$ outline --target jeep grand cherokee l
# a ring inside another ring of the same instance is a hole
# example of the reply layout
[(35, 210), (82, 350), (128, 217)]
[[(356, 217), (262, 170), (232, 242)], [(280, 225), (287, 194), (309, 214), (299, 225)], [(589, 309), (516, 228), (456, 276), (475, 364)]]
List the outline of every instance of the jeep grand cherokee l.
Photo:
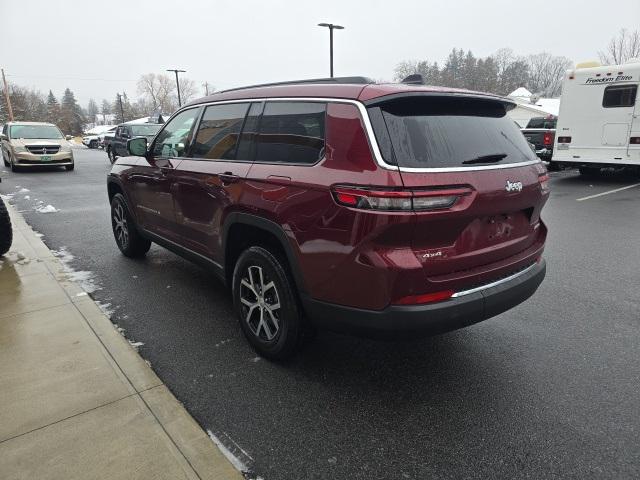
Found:
[(546, 274), (543, 253), (547, 230), (539, 215), (549, 195), (547, 172), (506, 112), (515, 106), (508, 99), (488, 94), (415, 85), (374, 84), (359, 77), (258, 86), (221, 92), (193, 102), (177, 111), (148, 146), (145, 138), (128, 140), (129, 154), (115, 162), (107, 179), (113, 231), (119, 250), (131, 257), (145, 255), (152, 241), (213, 269), (230, 288), (240, 325), (249, 342), (263, 356), (282, 359), (294, 352), (307, 329), (317, 327), (381, 337), (442, 333), (487, 319), (520, 304), (534, 293)]

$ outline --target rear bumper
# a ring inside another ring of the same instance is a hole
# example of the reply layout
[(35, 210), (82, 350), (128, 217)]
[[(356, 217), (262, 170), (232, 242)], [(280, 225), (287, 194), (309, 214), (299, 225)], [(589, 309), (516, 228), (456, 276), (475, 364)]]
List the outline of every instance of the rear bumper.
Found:
[(328, 303), (308, 298), (301, 299), (306, 313), (314, 325), (322, 329), (376, 338), (391, 338), (438, 334), (464, 327), (490, 318), (506, 311), (525, 301), (536, 291), (546, 274), (546, 262), (542, 260), (526, 270), (493, 286), (491, 284), (466, 294), (439, 303), (411, 306), (390, 306), (381, 311), (365, 310)]

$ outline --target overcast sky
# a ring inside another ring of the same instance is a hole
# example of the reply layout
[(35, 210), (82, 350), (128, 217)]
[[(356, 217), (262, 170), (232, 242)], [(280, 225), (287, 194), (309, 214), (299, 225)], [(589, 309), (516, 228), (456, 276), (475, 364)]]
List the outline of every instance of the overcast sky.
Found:
[(416, 1), (400, 0), (337, 1), (253, 0), (226, 1), (214, 0), (130, 0), (124, 1), (0, 0), (0, 63), (11, 82), (47, 91), (51, 88), (59, 98), (65, 87), (71, 88), (84, 106), (89, 98), (113, 100), (117, 91), (126, 91), (132, 98), (136, 98), (136, 81), (141, 74), (175, 68), (187, 70), (187, 76), (201, 83), (207, 81), (218, 89), (272, 81), (328, 76), (328, 31), (315, 25), (321, 21), (342, 24), (347, 29), (335, 32), (335, 75), (363, 75), (378, 79), (392, 79), (394, 66), (401, 60), (416, 59), (443, 60), (453, 47), (469, 49), (477, 56), (486, 56), (502, 47), (510, 47), (519, 55), (544, 51), (566, 56), (577, 62), (597, 58), (597, 54), (621, 28), (637, 29), (640, 25), (640, 0), (557, 0), (550, 2), (483, 0)]

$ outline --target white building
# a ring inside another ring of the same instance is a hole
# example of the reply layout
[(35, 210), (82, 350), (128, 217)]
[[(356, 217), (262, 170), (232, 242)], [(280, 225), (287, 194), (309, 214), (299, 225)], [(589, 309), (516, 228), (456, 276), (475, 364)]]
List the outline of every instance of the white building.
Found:
[(534, 95), (525, 88), (521, 87), (508, 94), (508, 98), (516, 102), (517, 106), (507, 114), (523, 128), (526, 126), (530, 118), (551, 115), (557, 116), (559, 112), (560, 98), (539, 98)]

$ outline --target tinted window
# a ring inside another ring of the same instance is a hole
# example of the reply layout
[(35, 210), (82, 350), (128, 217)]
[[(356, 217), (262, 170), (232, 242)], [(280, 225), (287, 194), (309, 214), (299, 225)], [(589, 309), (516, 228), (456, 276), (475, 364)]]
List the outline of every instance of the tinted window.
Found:
[(219, 159), (235, 159), (236, 145), (249, 104), (244, 103), (242, 104), (232, 104), (216, 105), (207, 107), (199, 126), (192, 152), (192, 156), (196, 158)]
[(160, 129), (162, 125), (130, 125), (131, 134), (134, 136), (154, 136)]
[(175, 116), (165, 127), (156, 138), (153, 149), (153, 155), (160, 157), (176, 157), (183, 156), (191, 140), (192, 134), (193, 126), (200, 110), (199, 108), (194, 108), (184, 111)]
[(302, 102), (267, 102), (260, 123), (259, 133), (256, 140), (256, 161), (270, 163), (314, 164), (324, 156), (325, 131), (325, 118), (326, 104), (322, 103)]
[(557, 118), (553, 117), (549, 118), (545, 117), (534, 117), (529, 120), (526, 128), (556, 129)]
[[(372, 122), (377, 138), (388, 135), (396, 162), (400, 167), (433, 168), (476, 166), (512, 163), (532, 160), (536, 158), (518, 127), (506, 114), (505, 106), (498, 102), (465, 98), (437, 97), (420, 98), (413, 97), (394, 101), (379, 107), (384, 123)], [(383, 154), (387, 163), (394, 163), (394, 158), (388, 158), (383, 149)], [(385, 126), (387, 131), (381, 131)]]
[(242, 131), (238, 145), (236, 159), (239, 160), (253, 160), (254, 154), (254, 142), (257, 135), (258, 122), (264, 106), (264, 103), (252, 103)]
[(624, 85), (620, 86), (609, 86), (605, 88), (602, 105), (606, 108), (621, 107), (631, 107), (635, 105), (637, 90), (637, 85)]

